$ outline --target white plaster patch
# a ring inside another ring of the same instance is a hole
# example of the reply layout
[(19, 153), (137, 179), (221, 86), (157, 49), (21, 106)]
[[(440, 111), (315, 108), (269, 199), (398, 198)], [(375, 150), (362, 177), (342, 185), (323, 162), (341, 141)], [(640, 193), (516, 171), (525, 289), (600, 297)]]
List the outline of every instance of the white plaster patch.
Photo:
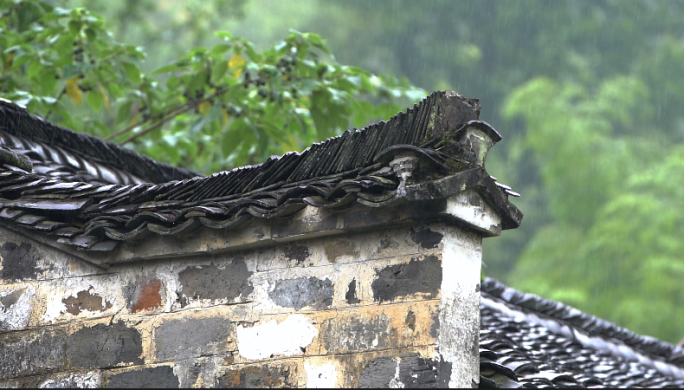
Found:
[(257, 274), (250, 276), (250, 280), (252, 283), (253, 289), (252, 296), (254, 300), (254, 308), (260, 311), (266, 311), (276, 309), (282, 309), (271, 300), (268, 294), (276, 285), (270, 281), (269, 274), (263, 273), (265, 274)]
[(125, 274), (112, 277), (84, 277), (63, 279), (58, 281), (54, 284), (44, 284), (40, 286), (41, 294), (46, 297), (46, 310), (41, 319), (49, 323), (52, 323), (69, 318), (73, 318), (75, 316), (68, 313), (67, 307), (64, 300), (73, 297), (77, 297), (79, 292), (87, 291), (89, 295), (96, 295), (102, 299), (101, 305), (101, 310), (94, 311), (84, 308), (79, 315), (87, 317), (107, 315), (110, 315), (120, 310), (121, 302), (125, 301), (121, 294), (122, 290), (121, 279), (126, 278)]
[(38, 385), (38, 388), (97, 388), (101, 387), (101, 375), (97, 372), (89, 372), (85, 373), (61, 374), (58, 377), (45, 380)]
[[(31, 286), (27, 286), (22, 293), (22, 289), (18, 289), (0, 292), (0, 330), (4, 331), (25, 329), (28, 324), (32, 306), (32, 301), (35, 294), (35, 288)], [(16, 296), (16, 294), (21, 294), (14, 303), (5, 305), (3, 305), (3, 301), (8, 302), (10, 296)]]
[(237, 340), (239, 353), (246, 359), (255, 360), (267, 358), (273, 355), (282, 355), (286, 356), (301, 355), (305, 352), (302, 349), (310, 345), (318, 333), (316, 328), (310, 323), (307, 317), (300, 315), (291, 315), (281, 323), (277, 323), (274, 319), (263, 324), (250, 327), (244, 327), (240, 324), (237, 328)]
[(457, 388), (468, 387), (473, 383), (478, 383), (479, 377), (479, 359), (478, 355), (480, 314), (479, 307), (480, 294), (477, 289), (480, 279), (482, 249), (481, 244), (482, 238), (477, 234), (464, 231), (455, 227), (449, 227), (444, 238), (443, 255), (443, 274), (441, 290), (440, 315), (440, 328), (438, 342), (440, 353), (444, 360), (461, 369), (452, 371), (448, 386)]
[(306, 363), (305, 365), (305, 369), (307, 373), (307, 379), (306, 388), (334, 388), (337, 380), (337, 369), (335, 365), (331, 363), (317, 365)]
[(501, 234), (501, 218), (480, 196), (475, 190), (468, 190), (447, 198), (446, 212), (451, 215), (460, 219), (480, 229), (486, 230), (492, 234), (497, 236)]

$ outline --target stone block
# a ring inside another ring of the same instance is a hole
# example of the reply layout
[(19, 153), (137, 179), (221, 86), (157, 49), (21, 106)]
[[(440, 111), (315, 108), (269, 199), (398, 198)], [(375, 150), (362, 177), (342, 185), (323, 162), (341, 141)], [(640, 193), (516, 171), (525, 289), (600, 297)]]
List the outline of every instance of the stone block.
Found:
[(439, 300), (385, 305), (373, 305), (343, 310), (338, 310), (335, 314), (325, 318), (319, 315), (312, 321), (320, 323), (319, 335), (315, 344), (321, 346), (326, 354), (334, 354), (355, 353), (397, 348), (419, 347), (437, 344), (437, 339), (431, 330), (434, 326), (434, 321), (437, 317)]
[[(372, 387), (386, 388), (391, 387), (440, 387), (435, 385), (435, 367), (439, 361), (437, 348), (433, 345), (424, 347), (410, 347), (394, 348), (377, 351), (365, 351), (353, 353), (307, 357), (302, 360), (305, 371), (305, 387), (344, 387), (349, 388)], [(408, 376), (412, 377), (413, 381), (409, 380)]]
[(409, 263), (390, 265), (382, 269), (376, 271), (376, 278), (372, 283), (371, 287), (373, 292), (374, 300), (381, 302), (386, 301), (391, 301), (398, 297), (412, 296), (416, 294), (421, 294), (424, 298), (431, 299), (436, 297), (440, 291), (442, 279), (442, 272), (441, 259), (434, 255), (428, 255), (410, 259)]
[(216, 387), (217, 383), (218, 370), (225, 361), (224, 357), (210, 357), (206, 358), (191, 359), (180, 361), (176, 361), (174, 365), (174, 371), (180, 383), (180, 388), (207, 388)]
[(319, 310), (331, 307), (333, 301), (334, 287), (333, 282), (329, 279), (321, 279), (314, 277), (303, 277), (299, 278), (280, 280), (276, 281), (274, 289), (269, 292), (269, 296), (278, 306), (292, 308), (298, 310), (307, 307)]
[(228, 319), (221, 317), (195, 318), (189, 317), (167, 319), (158, 327), (154, 331), (154, 339), (157, 361), (179, 360), (226, 353), (234, 344), (235, 332), (234, 326)]
[(33, 300), (35, 293), (35, 288), (31, 285), (23, 284), (11, 285), (10, 289), (0, 291), (0, 332), (19, 330), (23, 330), (28, 326), (33, 306)]
[(271, 362), (266, 364), (250, 365), (236, 365), (225, 370), (225, 373), (218, 378), (218, 388), (271, 388), (298, 387), (299, 365), (294, 362), (289, 361), (287, 362)]
[(439, 361), (439, 359), (416, 356), (408, 356), (398, 357), (382, 357), (372, 360), (363, 370), (360, 377), (359, 384), (359, 388), (446, 388), (448, 384), (451, 373), (451, 364)]
[(7, 241), (0, 246), (0, 255), (2, 267), (0, 269), (0, 279), (5, 281), (34, 280), (37, 276), (37, 267), (39, 259), (38, 253), (34, 248), (32, 243), (24, 241), (19, 242)]
[(339, 321), (336, 317), (325, 321), (323, 339), (324, 345), (328, 353), (347, 353), (351, 351), (363, 351), (379, 349), (386, 349), (390, 346), (391, 338), (396, 338), (396, 330), (390, 326), (390, 320), (385, 313), (380, 312), (375, 315), (369, 316), (348, 318), (348, 321)]
[(165, 366), (148, 367), (137, 369), (122, 371), (116, 371), (108, 372), (105, 377), (106, 388), (178, 388), (180, 384), (178, 379), (174, 373), (172, 366)]
[(142, 340), (140, 332), (136, 328), (127, 326), (120, 321), (111, 325), (99, 324), (92, 327), (84, 327), (69, 335), (67, 341), (66, 355), (70, 359), (71, 367), (86, 368), (105, 368), (128, 364), (140, 364), (144, 362), (141, 358), (142, 352)]
[(228, 303), (244, 300), (252, 293), (253, 289), (252, 285), (249, 279), (253, 272), (249, 271), (246, 262), (242, 256), (234, 256), (229, 263), (225, 262), (219, 262), (202, 265), (190, 266), (179, 272), (178, 276), (182, 289), (178, 295), (182, 294), (181, 302), (181, 306), (186, 306), (182, 303), (192, 300), (224, 300)]
[(297, 356), (310, 357), (324, 355), (358, 353), (391, 349), (434, 346), (438, 341), (433, 332), (440, 300), (431, 300), (420, 302), (404, 302), (395, 304), (371, 305), (343, 309), (318, 311), (299, 314), (262, 315), (254, 317), (260, 320), (255, 323), (241, 323), (237, 325), (236, 334), (238, 353), (234, 362), (243, 363), (269, 359), (280, 359)]
[(0, 379), (40, 374), (47, 371), (61, 369), (66, 366), (65, 352), (66, 348), (66, 338), (63, 332), (52, 330), (44, 329), (39, 331), (15, 332), (0, 334)]

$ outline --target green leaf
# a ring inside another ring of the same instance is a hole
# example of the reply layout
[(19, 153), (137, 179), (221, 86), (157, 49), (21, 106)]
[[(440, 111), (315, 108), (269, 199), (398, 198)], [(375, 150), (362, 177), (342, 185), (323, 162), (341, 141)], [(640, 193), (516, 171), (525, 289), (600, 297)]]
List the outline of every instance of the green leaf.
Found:
[(73, 47), (73, 42), (76, 35), (66, 32), (59, 37), (53, 46), (54, 52), (58, 54), (58, 59), (55, 65), (62, 65), (72, 64), (73, 58), (74, 57), (72, 53)]
[(117, 84), (112, 82), (107, 84), (107, 88), (113, 98), (117, 99), (122, 97), (123, 96), (123, 92), (121, 87)]
[(172, 90), (177, 88), (180, 84), (180, 80), (178, 77), (174, 76), (170, 76), (167, 80), (167, 87)]
[(32, 59), (30, 55), (22, 53), (20, 53), (15, 56), (12, 62), (12, 67), (16, 69), (20, 67), (25, 63)]
[(233, 39), (233, 35), (228, 31), (227, 31), (222, 30), (214, 32), (214, 36), (228, 40), (232, 40)]
[(101, 94), (99, 90), (92, 89), (86, 93), (86, 100), (88, 104), (94, 111), (98, 112), (101, 108), (103, 104), (103, 99)]
[(41, 98), (41, 100), (46, 104), (47, 104), (51, 105), (56, 103), (57, 101), (57, 99), (49, 96), (46, 96)]
[(228, 61), (221, 59), (221, 60), (215, 63), (214, 64), (212, 70), (211, 78), (211, 82), (214, 84), (218, 84), (223, 76), (224, 76), (228, 69)]
[(176, 64), (170, 64), (161, 67), (153, 71), (152, 74), (154, 75), (166, 73), (174, 72), (182, 69)]
[(226, 44), (221, 43), (216, 45), (210, 50), (210, 54), (222, 54), (232, 49), (233, 47), (232, 45)]
[(232, 126), (226, 132), (221, 139), (221, 149), (224, 156), (229, 156), (236, 152), (241, 142), (240, 136), (237, 130), (237, 126)]
[(39, 75), (44, 68), (43, 64), (42, 64), (38, 61), (33, 61), (29, 64), (27, 72), (27, 76), (32, 79)]
[(142, 80), (142, 74), (139, 68), (135, 65), (131, 63), (127, 62), (122, 62), (121, 64), (123, 68), (127, 78), (132, 82), (136, 84), (140, 83)]
[(72, 11), (71, 9), (67, 9), (59, 7), (55, 7), (52, 11), (55, 15), (61, 16), (65, 16), (69, 15)]
[(80, 73), (80, 69), (77, 65), (73, 64), (70, 64), (63, 67), (61, 77), (64, 79), (69, 79), (73, 77), (78, 76)]
[(120, 105), (119, 106), (117, 110), (117, 122), (122, 123), (120, 122), (126, 123), (126, 127), (128, 125), (128, 121), (130, 114), (132, 106), (132, 101), (127, 101)]
[(39, 83), (41, 87), (42, 93), (45, 95), (50, 95), (53, 91), (58, 81), (54, 72), (46, 72), (41, 75), (39, 79)]
[(68, 23), (68, 27), (71, 33), (75, 34), (79, 33), (81, 27), (81, 23), (77, 22), (79, 21), (72, 20)]
[(326, 53), (330, 54), (330, 51), (325, 42), (321, 37), (320, 35), (311, 33), (313, 34), (309, 34), (309, 39), (308, 39), (312, 46), (316, 47), (322, 50)]
[(23, 97), (14, 101), (15, 104), (27, 106), (28, 104), (34, 100), (32, 95), (27, 95)]

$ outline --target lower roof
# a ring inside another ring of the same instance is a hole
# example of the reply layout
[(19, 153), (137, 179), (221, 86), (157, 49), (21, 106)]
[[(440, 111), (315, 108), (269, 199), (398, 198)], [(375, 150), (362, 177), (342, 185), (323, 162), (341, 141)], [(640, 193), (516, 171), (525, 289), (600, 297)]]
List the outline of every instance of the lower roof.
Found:
[(589, 315), (569, 306), (517, 291), (491, 278), (487, 278), (482, 284), (481, 293), (480, 359), (481, 365), (481, 387), (675, 387), (684, 388), (684, 349), (651, 337), (638, 335), (616, 325)]

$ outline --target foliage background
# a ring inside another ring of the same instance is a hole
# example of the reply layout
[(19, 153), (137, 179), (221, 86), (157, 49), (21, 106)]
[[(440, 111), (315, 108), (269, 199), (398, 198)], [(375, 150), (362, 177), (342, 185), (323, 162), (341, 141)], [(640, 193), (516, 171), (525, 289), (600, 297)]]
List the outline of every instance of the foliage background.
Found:
[[(488, 170), (524, 196), (514, 201), (525, 215), (521, 228), (485, 242), (485, 273), (523, 290), (564, 302), (638, 332), (676, 343), (684, 336), (684, 239), (684, 185), (684, 86), (684, 3), (674, 0), (610, 0), (553, 2), (540, 0), (391, 1), (237, 0), (139, 1), (102, 2), (37, 0), (27, 3), (70, 9), (84, 5), (90, 12), (70, 11), (35, 31), (29, 17), (3, 14), (0, 44), (3, 68), (0, 93), (72, 128), (105, 137), (130, 126), (129, 132), (113, 138), (120, 142), (147, 129), (176, 106), (187, 110), (144, 135), (134, 137), (129, 145), (158, 159), (206, 172), (262, 161), (268, 155), (301, 148), (351, 127), (388, 117), (431, 90), (451, 89), (482, 100), (482, 117), (505, 136), (488, 157)], [(72, 29), (72, 36), (51, 42), (38, 36), (50, 27)], [(314, 35), (290, 33), (290, 29), (320, 34), (325, 41)], [(18, 2), (1, 0), (3, 10)], [(233, 91), (211, 98), (224, 87)], [(85, 56), (78, 62), (81, 45)]]

